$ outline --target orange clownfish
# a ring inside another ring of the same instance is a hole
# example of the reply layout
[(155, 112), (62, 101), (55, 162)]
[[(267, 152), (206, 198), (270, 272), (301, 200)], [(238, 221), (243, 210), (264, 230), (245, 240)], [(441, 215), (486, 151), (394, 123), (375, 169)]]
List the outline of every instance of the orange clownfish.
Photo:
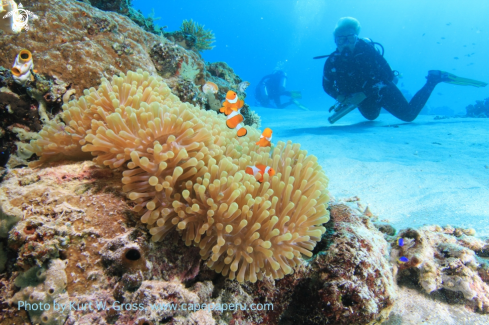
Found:
[(269, 147), (271, 146), (272, 134), (273, 133), (271, 129), (269, 128), (265, 128), (265, 129), (260, 137), (260, 140), (255, 144), (263, 147)]
[(244, 117), (238, 112), (240, 111), (232, 111), (228, 116), (227, 114), (227, 119), (226, 124), (228, 128), (237, 130), (237, 136), (240, 137), (244, 136), (248, 133), (246, 129), (242, 123), (244, 121)]
[(245, 170), (245, 173), (255, 176), (255, 178), (257, 178), (257, 174), (259, 174), (260, 179), (256, 179), (261, 183), (264, 179), (263, 174), (268, 173), (270, 177), (272, 177), (276, 174), (273, 168), (260, 164), (255, 165), (257, 166), (247, 166)]
[(239, 99), (237, 93), (231, 90), (229, 90), (226, 95), (226, 99), (224, 103), (223, 102), (223, 107), (220, 108), (220, 112), (224, 113), (227, 117), (232, 111), (238, 112), (237, 111), (243, 107), (244, 103), (244, 101)]

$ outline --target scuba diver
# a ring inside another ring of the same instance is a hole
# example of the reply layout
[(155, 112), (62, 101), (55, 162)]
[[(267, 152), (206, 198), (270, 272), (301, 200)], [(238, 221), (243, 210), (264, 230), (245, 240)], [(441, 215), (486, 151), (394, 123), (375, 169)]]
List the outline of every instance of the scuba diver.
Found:
[[(256, 87), (255, 93), (255, 97), (261, 106), (271, 108), (277, 108), (282, 109), (292, 104), (297, 105), (300, 109), (309, 110), (301, 104), (296, 100), (301, 98), (301, 93), (298, 91), (286, 91), (286, 84), (287, 76), (285, 72), (281, 70), (277, 70), (272, 74), (263, 77)], [(281, 96), (291, 97), (289, 101), (281, 103)], [(271, 101), (274, 101), (275, 107), (271, 106)]]
[[(379, 115), (382, 107), (399, 119), (408, 122), (413, 121), (425, 105), (436, 85), (441, 82), (462, 85), (469, 85), (477, 87), (485, 87), (487, 83), (459, 77), (444, 71), (436, 70), (429, 70), (426, 83), (409, 102), (405, 98), (396, 85), (398, 72), (392, 70), (383, 56), (383, 46), (368, 39), (359, 39), (360, 23), (353, 17), (343, 17), (338, 22), (334, 30), (334, 38), (337, 48), (333, 53), (327, 56), (321, 56), (316, 58), (328, 57), (324, 66), (322, 86), (325, 92), (337, 100), (337, 104), (330, 108), (330, 112), (334, 110), (334, 114), (328, 118), (330, 123), (334, 123), (357, 107), (362, 115), (369, 120), (375, 120)], [(377, 49), (376, 45), (381, 47), (382, 52)]]

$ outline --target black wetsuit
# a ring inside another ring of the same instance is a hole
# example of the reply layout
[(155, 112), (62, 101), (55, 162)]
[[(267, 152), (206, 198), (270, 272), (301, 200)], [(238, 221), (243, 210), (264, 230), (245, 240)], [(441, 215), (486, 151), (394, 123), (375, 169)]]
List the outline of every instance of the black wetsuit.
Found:
[(359, 110), (364, 117), (370, 120), (375, 120), (379, 115), (382, 107), (396, 117), (407, 122), (413, 121), (418, 115), (426, 103), (433, 90), (438, 82), (432, 79), (428, 79), (426, 84), (416, 93), (409, 104), (401, 92), (393, 82), (395, 75), (387, 62), (368, 41), (358, 39), (353, 52), (346, 47), (341, 53), (337, 50), (329, 56), (324, 66), (323, 75), (323, 90), (335, 99), (340, 95), (347, 96), (361, 91), (368, 97), (358, 105)]
[(286, 96), (290, 97), (291, 93), (285, 89), (285, 85), (287, 76), (284, 71), (278, 71), (264, 77), (263, 77), (257, 86), (255, 93), (255, 97), (262, 106), (270, 108), (274, 108), (273, 107), (270, 102), (272, 100), (275, 104), (276, 108), (284, 108), (289, 105), (293, 103), (292, 101), (281, 103), (281, 96)]

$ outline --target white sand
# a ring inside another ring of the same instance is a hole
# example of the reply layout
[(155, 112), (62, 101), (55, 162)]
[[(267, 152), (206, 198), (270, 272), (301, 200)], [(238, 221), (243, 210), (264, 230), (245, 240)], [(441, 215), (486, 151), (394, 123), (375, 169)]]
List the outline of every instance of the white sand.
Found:
[(434, 293), (430, 295), (408, 287), (399, 287), (399, 297), (387, 321), (381, 325), (485, 325), (489, 324), (489, 315), (471, 312), (461, 304), (450, 304), (444, 303), (443, 295)]
[(301, 144), (301, 148), (318, 157), (320, 163), (330, 180), (329, 188), (331, 195), (337, 198), (356, 195), (382, 220), (389, 220), (398, 230), (408, 227), (418, 227), (424, 224), (450, 225), (475, 228), (478, 236), (489, 236), (489, 119), (455, 118), (435, 120), (433, 116), (420, 115), (413, 123), (405, 123), (388, 114), (383, 114), (375, 121), (367, 121), (355, 110), (331, 126), (327, 119), (329, 115), (327, 106), (321, 111), (303, 111), (293, 107), (282, 110), (252, 107), (262, 118), (261, 130), (269, 126), (273, 131), (273, 143), (290, 140)]

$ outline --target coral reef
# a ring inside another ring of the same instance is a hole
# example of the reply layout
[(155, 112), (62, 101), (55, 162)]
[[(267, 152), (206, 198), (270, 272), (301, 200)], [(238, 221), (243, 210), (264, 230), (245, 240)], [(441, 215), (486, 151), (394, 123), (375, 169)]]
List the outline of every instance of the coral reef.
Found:
[(198, 52), (201, 52), (205, 50), (210, 50), (213, 48), (212, 44), (215, 40), (214, 33), (210, 30), (204, 29), (204, 25), (201, 25), (191, 19), (189, 20), (184, 20), (182, 24), (180, 29), (182, 33), (186, 34), (191, 35), (196, 38), (195, 44), (193, 48)]
[(207, 102), (208, 109), (218, 112), (222, 106), (221, 101), (218, 100), (213, 92), (206, 92), (205, 95)]
[(26, 160), (30, 158), (32, 154), (24, 150), (25, 142), (38, 136), (35, 134), (42, 128), (41, 123), (45, 123), (54, 117), (60, 110), (63, 103), (75, 90), (68, 90), (70, 86), (55, 78), (36, 74), (33, 81), (29, 80), (22, 85), (15, 83), (9, 70), (4, 69), (0, 67), (0, 131), (2, 135), (2, 151), (8, 151), (13, 155), (8, 164), (9, 167), (15, 167), (19, 165), (28, 165)]
[[(209, 63), (206, 68), (210, 76), (216, 77), (220, 79), (206, 78), (210, 81), (216, 83), (219, 87), (219, 92), (226, 94), (228, 90), (234, 90), (238, 93), (238, 85), (243, 81), (240, 77), (236, 75), (233, 69), (225, 62), (215, 62), (213, 63)], [(237, 93), (241, 96), (243, 94)]]
[(67, 309), (55, 309), (54, 306), (55, 301), (59, 305), (68, 303), (68, 296), (65, 292), (67, 281), (65, 270), (66, 264), (59, 259), (54, 259), (49, 262), (49, 267), (34, 267), (16, 277), (14, 285), (22, 289), (12, 297), (11, 301), (20, 307), (24, 307), (28, 311), (31, 321), (35, 323), (40, 323), (48, 325), (59, 325), (64, 324), (68, 311)]
[(151, 50), (150, 53), (151, 58), (159, 75), (164, 78), (167, 79), (171, 77), (177, 76), (180, 69), (183, 61), (188, 58), (187, 53), (184, 48), (176, 44), (168, 42), (160, 43), (154, 45)]
[(179, 78), (171, 84), (172, 93), (178, 96), (180, 100), (191, 104), (196, 106), (203, 107), (205, 104), (205, 99), (200, 95), (202, 94), (192, 81), (183, 78)]
[(200, 74), (200, 71), (198, 67), (190, 57), (188, 61), (188, 62), (184, 61), (182, 62), (180, 70), (180, 76), (185, 80), (187, 80), (193, 82), (198, 74)]
[(261, 119), (259, 115), (255, 112), (250, 109), (248, 105), (245, 104), (241, 111), (242, 114), (245, 119), (243, 124), (251, 126), (255, 128), (260, 128), (261, 124)]
[[(218, 92), (215, 94), (204, 94), (207, 101), (205, 108), (211, 110), (217, 110), (223, 106), (219, 105), (225, 100), (226, 94), (230, 89), (238, 93), (239, 97), (244, 100), (246, 97), (246, 93), (240, 91), (239, 85), (242, 81), (242, 80), (226, 62), (215, 62), (213, 63), (206, 63), (205, 80), (215, 83), (218, 87)], [(260, 118), (255, 112), (251, 110), (246, 102), (241, 111), (241, 114), (245, 117), (244, 124), (247, 125), (252, 126), (259, 129), (261, 123)]]
[(143, 14), (140, 10), (135, 10), (132, 6), (132, 0), (108, 0), (110, 1), (102, 0), (77, 0), (88, 4), (94, 7), (104, 11), (112, 11), (128, 17), (140, 27), (146, 31), (155, 34), (159, 34), (163, 30), (159, 26), (154, 23), (159, 18), (155, 18), (151, 15), (145, 18)]
[[(3, 135), (0, 144), (2, 155), (1, 164), (8, 160), (8, 167), (26, 166), (32, 154), (26, 148), (26, 143), (29, 139), (20, 139), (16, 130), (23, 129), (27, 132), (37, 132), (61, 110), (62, 105), (77, 95), (82, 94), (82, 89), (97, 85), (106, 72), (113, 73), (139, 67), (154, 71), (154, 67), (147, 52), (153, 43), (161, 39), (157, 36), (143, 32), (128, 19), (115, 13), (106, 13), (81, 2), (61, 0), (26, 1), (22, 4), (44, 18), (33, 21), (29, 30), (16, 35), (3, 35), (0, 39), (0, 133)], [(15, 83), (9, 70), (17, 54), (24, 48), (30, 50), (37, 70), (34, 80), (29, 79), (22, 85)]]
[(489, 116), (489, 98), (484, 99), (486, 100), (478, 100), (475, 105), (468, 105), (466, 108), (466, 116), (468, 117), (483, 118), (488, 118)]
[(296, 287), (292, 298), (294, 302), (282, 319), (286, 322), (297, 324), (322, 324), (326, 323), (343, 324), (361, 324), (380, 323), (387, 318), (396, 298), (396, 292), (393, 278), (387, 258), (389, 246), (382, 234), (375, 229), (369, 218), (359, 210), (340, 203), (330, 205), (331, 221), (326, 226), (328, 230), (316, 249), (318, 253), (315, 258), (310, 264), (309, 276), (301, 279), (301, 283)]
[(197, 40), (195, 36), (190, 34), (185, 33), (181, 31), (174, 31), (172, 32), (167, 32), (163, 33), (163, 36), (170, 41), (186, 49), (187, 50), (199, 52), (197, 51), (196, 50), (196, 44)]
[(179, 97), (181, 101), (204, 107), (206, 102), (206, 98), (197, 85), (204, 84), (204, 79), (205, 63), (197, 54), (191, 51), (187, 51), (180, 46), (169, 42), (155, 44), (150, 53), (151, 57), (159, 75), (163, 77), (174, 94)]
[[(42, 158), (31, 166), (68, 157), (81, 158), (84, 152), (96, 156), (93, 161), (111, 168), (126, 167), (122, 177), (123, 189), (136, 204), (135, 209), (141, 216), (141, 221), (147, 224), (154, 241), (158, 241), (175, 228), (179, 230), (187, 245), (199, 245), (203, 259), (208, 260), (208, 266), (242, 282), (246, 280), (254, 282), (267, 274), (279, 279), (292, 272), (294, 267), (302, 262), (301, 255), (311, 256), (311, 251), (325, 230), (321, 225), (329, 220), (327, 210), (327, 179), (313, 156), (306, 157), (306, 152), (297, 145), (278, 143), (273, 151), (254, 145), (260, 135), (253, 129), (246, 138), (238, 139), (225, 127), (225, 120), (213, 112), (200, 110), (179, 100), (161, 79), (139, 71), (113, 78), (112, 82), (104, 81), (98, 90), (85, 91), (85, 96), (64, 106), (62, 116), (65, 124), (54, 121), (40, 132), (41, 139), (33, 140), (28, 149)], [(246, 166), (258, 163), (271, 166), (278, 174), (269, 179), (267, 174), (263, 183), (258, 183), (254, 177), (243, 173)]]
[[(26, 168), (9, 171), (0, 190), (0, 222), (8, 221), (9, 239), (6, 269), (0, 276), (0, 303), (3, 309), (0, 315), (0, 322), (15, 321), (19, 323), (26, 322), (28, 318), (23, 309), (17, 310), (17, 305), (8, 306), (5, 301), (20, 296), (25, 288), (20, 282), (18, 269), (24, 273), (41, 269), (48, 270), (51, 259), (44, 259), (41, 254), (28, 255), (32, 251), (25, 249), (35, 241), (48, 252), (51, 246), (59, 250), (56, 254), (66, 265), (66, 294), (70, 302), (82, 307), (69, 311), (66, 324), (138, 324), (164, 322), (178, 324), (315, 324), (319, 323), (358, 324), (379, 324), (392, 307), (397, 294), (388, 260), (388, 246), (380, 232), (376, 230), (371, 221), (376, 217), (355, 198), (330, 203), (331, 220), (326, 224), (326, 232), (314, 250), (311, 259), (295, 268), (295, 272), (277, 280), (267, 276), (255, 283), (233, 281), (211, 271), (201, 259), (199, 247), (186, 247), (177, 231), (172, 231), (159, 242), (153, 242), (137, 215), (131, 211), (135, 202), (124, 198), (121, 180), (123, 169), (107, 169), (89, 161), (74, 163), (55, 163), (46, 168), (34, 169)], [(195, 303), (211, 305), (238, 303), (247, 305), (263, 303), (263, 310), (169, 310), (156, 312), (150, 308), (140, 310), (127, 307), (140, 304), (146, 307), (155, 304), (173, 303), (175, 307)], [(437, 236), (447, 236), (475, 252), (478, 257), (489, 256), (487, 243), (475, 238), (472, 230), (446, 227)], [(410, 267), (397, 273), (399, 284), (404, 285), (406, 276), (413, 277)], [(488, 281), (488, 269), (481, 264), (477, 271), (482, 281)], [(28, 263), (17, 263), (17, 254)], [(96, 303), (104, 303), (106, 308), (96, 308)], [(399, 313), (391, 316), (394, 325)], [(477, 297), (468, 304), (474, 308)], [(414, 308), (413, 302), (409, 299), (409, 307)], [(398, 237), (387, 237), (394, 242)], [(425, 304), (435, 304), (431, 299)], [(466, 319), (474, 319), (471, 313)], [(91, 301), (93, 310), (88, 308)]]
[[(145, 226), (131, 210), (135, 202), (125, 199), (120, 182), (122, 170), (99, 167), (93, 162), (68, 163), (64, 162), (37, 169), (24, 168), (9, 173), (0, 189), (0, 199), (5, 212), (22, 220), (10, 230), (10, 237), (17, 232), (28, 232), (24, 242), (16, 241), (9, 248), (10, 259), (0, 287), (6, 293), (2, 297), (10, 299), (20, 291), (14, 284), (19, 267), (14, 256), (34, 241), (47, 248), (51, 240), (60, 240), (58, 256), (66, 265), (65, 273), (67, 278), (66, 293), (70, 302), (78, 306), (88, 306), (92, 302), (92, 308), (78, 307), (69, 311), (66, 324), (91, 324), (95, 323), (134, 324), (165, 322), (177, 324), (221, 324), (225, 323), (284, 324), (281, 319), (309, 325), (317, 319), (340, 320), (345, 323), (366, 324), (386, 313), (391, 306), (391, 274), (385, 263), (385, 243), (381, 235), (358, 209), (339, 209), (335, 203), (331, 208), (332, 219), (326, 226), (328, 230), (308, 263), (296, 267), (295, 272), (275, 281), (270, 277), (264, 277), (262, 281), (240, 283), (226, 278), (210, 270), (199, 254), (199, 247), (187, 247), (177, 231), (171, 232), (160, 242), (152, 242)], [(197, 303), (217, 306), (228, 303), (255, 304), (273, 304), (273, 308), (237, 310), (176, 310), (156, 311), (150, 308), (151, 304), (171, 303), (175, 306)], [(15, 306), (5, 306), (1, 317), (17, 315), (19, 322), (27, 320)], [(64, 236), (48, 234), (49, 229), (55, 228), (67, 231)], [(41, 255), (30, 258), (34, 269), (40, 269), (36, 260), (42, 262)], [(42, 224), (26, 229), (26, 224), (42, 219)], [(297, 309), (307, 308), (310, 314), (296, 313)], [(134, 305), (148, 307), (144, 310), (127, 308)], [(106, 308), (96, 308), (98, 303), (104, 303)], [(361, 268), (353, 262), (361, 259)], [(47, 268), (49, 261), (44, 261), (42, 268)], [(351, 264), (344, 264), (345, 259), (351, 259)], [(48, 188), (49, 196), (41, 196)], [(317, 299), (311, 299), (311, 294), (317, 295)]]
[[(46, 0), (38, 1), (26, 0), (21, 3), (43, 19), (34, 20), (30, 29), (17, 35), (3, 35), (0, 39), (0, 66), (10, 68), (16, 55), (24, 48), (32, 52), (35, 65), (39, 75), (48, 76), (61, 80), (75, 89), (78, 95), (82, 94), (83, 90), (98, 85), (101, 78), (122, 72), (143, 68), (147, 71), (156, 72), (148, 53), (153, 45), (160, 42), (160, 37), (144, 31), (136, 25), (128, 18), (113, 12), (102, 11), (83, 2), (63, 0)], [(132, 49), (132, 54), (118, 56), (118, 52), (112, 48), (115, 43), (119, 44), (123, 43)]]
[(81, 0), (81, 1), (89, 4), (99, 9), (106, 11), (113, 11), (118, 13), (121, 14), (127, 15), (129, 12), (132, 5), (132, 0), (111, 0), (107, 1), (107, 0), (102, 1), (98, 0)]
[[(419, 229), (406, 229), (399, 232), (397, 236), (404, 239), (404, 246), (394, 244), (391, 253), (391, 261), (394, 265), (394, 272), (400, 280), (406, 278), (415, 278), (414, 282), (418, 282), (427, 293), (443, 289), (460, 293), (465, 299), (466, 305), (474, 310), (478, 310), (485, 313), (489, 313), (489, 293), (488, 276), (489, 263), (483, 258), (489, 249), (489, 243), (483, 241), (474, 237), (475, 231), (471, 229), (454, 228), (450, 226), (443, 227), (437, 226), (425, 226)], [(398, 263), (399, 256), (404, 256), (409, 260), (405, 263)]]
[(343, 204), (334, 203), (330, 205), (331, 219), (326, 225), (327, 231), (316, 248), (314, 257), (310, 259), (308, 263), (297, 268), (295, 273), (274, 282), (269, 276), (254, 284), (240, 284), (227, 280), (222, 284), (217, 286), (219, 303), (249, 304), (263, 304), (263, 309), (259, 311), (240, 310), (227, 311), (213, 316), (219, 320), (232, 324), (379, 324), (386, 319), (396, 300), (395, 284), (387, 257), (389, 245), (371, 223), (368, 218), (357, 209), (348, 207)]
[[(172, 38), (175, 43), (170, 42), (162, 34), (156, 35), (145, 32), (135, 25), (127, 18), (114, 12), (103, 12), (81, 1), (66, 1), (43, 0), (35, 3), (27, 0), (23, 3), (43, 18), (33, 22), (32, 28), (17, 35), (6, 35), (0, 39), (0, 84), (2, 101), (2, 123), (0, 133), (6, 134), (0, 144), (3, 153), (12, 153), (10, 167), (26, 165), (31, 154), (25, 147), (26, 140), (21, 140), (10, 129), (14, 127), (24, 128), (28, 132), (38, 131), (42, 124), (47, 123), (61, 110), (62, 104), (83, 94), (83, 90), (97, 86), (104, 77), (141, 68), (152, 73), (157, 71), (166, 81), (172, 91), (182, 100), (207, 109), (211, 109), (211, 102), (215, 107), (224, 98), (227, 90), (232, 88), (237, 90), (240, 80), (225, 63), (210, 65), (211, 73), (207, 72), (207, 66), (197, 52), (184, 50), (178, 43), (187, 46), (177, 38)], [(4, 68), (10, 67), (14, 58), (23, 47), (31, 51), (37, 71), (35, 80), (23, 86), (13, 83), (11, 72)], [(220, 84), (221, 91), (212, 99), (208, 100), (199, 87), (211, 79)], [(126, 5), (131, 9), (128, 5), (117, 1), (112, 1), (103, 4), (92, 3), (106, 10), (116, 10)], [(258, 125), (256, 115), (250, 114), (245, 124)], [(216, 71), (223, 79), (211, 75)]]

